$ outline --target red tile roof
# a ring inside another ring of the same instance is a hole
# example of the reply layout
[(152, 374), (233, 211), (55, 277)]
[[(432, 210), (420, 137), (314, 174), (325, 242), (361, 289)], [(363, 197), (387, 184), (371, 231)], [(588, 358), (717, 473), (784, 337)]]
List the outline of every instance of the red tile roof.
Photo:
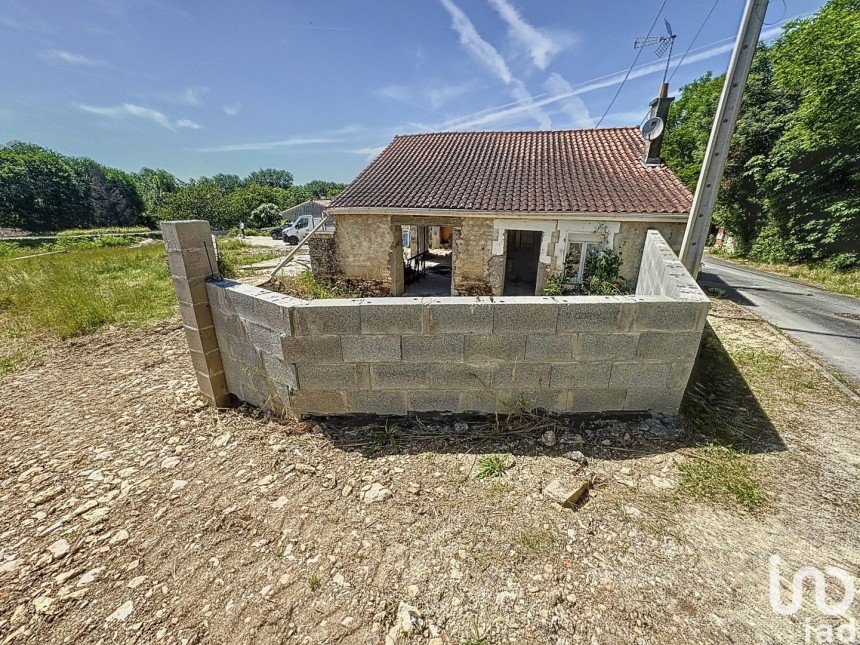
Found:
[(488, 132), (448, 132), (397, 136), (332, 203), (331, 208), (418, 208), (475, 211), (510, 211), (539, 214), (543, 212), (600, 213), (690, 213), (692, 194), (666, 165), (648, 167), (642, 166), (643, 140), (637, 128), (607, 128), (585, 130)]

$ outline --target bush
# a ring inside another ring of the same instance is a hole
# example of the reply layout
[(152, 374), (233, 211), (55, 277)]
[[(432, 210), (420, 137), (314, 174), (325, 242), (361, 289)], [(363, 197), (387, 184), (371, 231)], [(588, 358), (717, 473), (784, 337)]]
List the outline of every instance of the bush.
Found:
[(280, 211), (279, 207), (272, 203), (263, 203), (252, 210), (249, 219), (249, 223), (254, 227), (259, 228), (273, 226), (277, 223), (279, 217)]
[(773, 263), (782, 263), (787, 261), (789, 257), (788, 243), (783, 239), (774, 223), (768, 223), (760, 232), (757, 238), (753, 241), (748, 255), (751, 259), (762, 262)]
[(621, 263), (621, 258), (620, 254), (607, 247), (601, 245), (589, 249), (586, 260), (583, 283), (580, 291), (585, 295), (614, 295), (623, 293), (629, 290), (628, 285), (619, 275)]

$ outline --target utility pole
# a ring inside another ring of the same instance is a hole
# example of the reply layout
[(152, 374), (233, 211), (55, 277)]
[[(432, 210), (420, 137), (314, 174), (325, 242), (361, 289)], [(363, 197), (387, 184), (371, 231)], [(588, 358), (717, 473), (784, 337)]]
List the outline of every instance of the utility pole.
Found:
[(746, 82), (768, 5), (768, 0), (747, 0), (742, 19), (727, 72), (705, 155), (681, 249), (680, 259), (692, 276), (697, 277), (728, 152), (731, 139), (736, 123)]

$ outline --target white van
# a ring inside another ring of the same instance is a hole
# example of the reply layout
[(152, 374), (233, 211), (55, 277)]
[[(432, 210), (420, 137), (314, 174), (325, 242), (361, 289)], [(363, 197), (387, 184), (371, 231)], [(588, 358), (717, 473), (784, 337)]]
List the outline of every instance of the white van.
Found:
[[(325, 216), (302, 215), (290, 224), (286, 225), (283, 229), (283, 241), (288, 244), (294, 246), (304, 239), (313, 228), (318, 225)], [(329, 230), (333, 227), (328, 222), (323, 228), (323, 230)]]

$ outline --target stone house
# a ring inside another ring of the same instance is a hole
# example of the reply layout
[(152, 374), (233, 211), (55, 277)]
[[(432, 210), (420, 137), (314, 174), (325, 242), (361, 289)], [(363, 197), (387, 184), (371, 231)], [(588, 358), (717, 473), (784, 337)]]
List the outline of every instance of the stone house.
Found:
[(572, 283), (580, 279), (589, 245), (604, 244), (622, 256), (621, 275), (635, 285), (648, 229), (657, 229), (675, 252), (679, 251), (691, 206), (692, 194), (659, 157), (659, 141), (645, 141), (637, 128), (628, 127), (583, 130), (516, 132), (447, 132), (397, 136), (330, 205), (326, 212), (336, 220), (335, 236), (328, 246), (332, 271), (342, 277), (376, 281), (395, 295), (414, 293), (406, 285), (420, 263), (430, 256), (442, 277), (444, 293), (452, 295), (542, 295), (547, 276), (561, 273)]

